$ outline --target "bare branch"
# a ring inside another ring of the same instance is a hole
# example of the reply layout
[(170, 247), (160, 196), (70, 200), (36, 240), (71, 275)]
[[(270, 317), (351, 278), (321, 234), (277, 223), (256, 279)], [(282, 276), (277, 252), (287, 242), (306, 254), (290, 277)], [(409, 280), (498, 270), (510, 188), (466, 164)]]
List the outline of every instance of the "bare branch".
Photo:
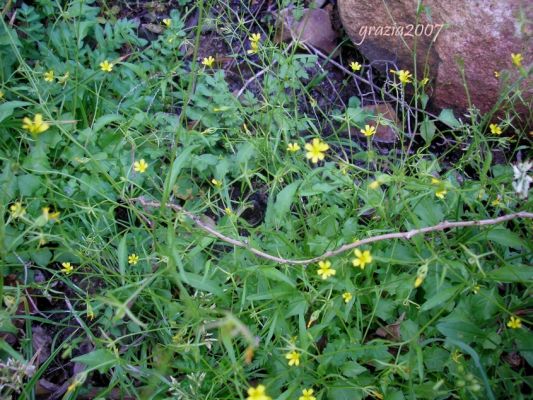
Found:
[[(445, 221), (433, 226), (427, 227), (401, 232), (391, 233), (374, 236), (356, 241), (342, 246), (334, 250), (328, 251), (321, 255), (314, 258), (299, 260), (286, 259), (282, 257), (269, 254), (263, 251), (250, 246), (246, 241), (242, 241), (226, 236), (202, 221), (199, 217), (176, 204), (168, 203), (166, 206), (189, 217), (199, 228), (229, 244), (246, 249), (257, 256), (261, 258), (277, 262), (281, 264), (302, 265), (306, 265), (317, 262), (324, 259), (338, 255), (366, 244), (387, 240), (396, 239), (401, 239), (408, 240), (417, 235), (426, 233), (463, 227), (493, 225), (520, 218), (529, 219), (533, 219), (533, 213), (527, 212), (519, 212), (506, 215), (491, 219), (464, 221)], [(144, 207), (149, 207), (160, 208), (162, 203), (155, 201), (149, 201), (142, 197), (130, 199), (132, 201), (140, 204)]]

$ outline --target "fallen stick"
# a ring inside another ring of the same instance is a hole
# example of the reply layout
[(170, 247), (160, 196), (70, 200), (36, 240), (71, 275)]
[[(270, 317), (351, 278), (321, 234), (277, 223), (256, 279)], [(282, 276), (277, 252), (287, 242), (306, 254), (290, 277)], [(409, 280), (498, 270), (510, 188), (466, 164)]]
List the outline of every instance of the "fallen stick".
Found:
[[(374, 236), (343, 245), (336, 249), (328, 251), (319, 256), (309, 259), (297, 260), (287, 259), (267, 253), (251, 246), (246, 242), (226, 236), (215, 229), (210, 225), (204, 222), (197, 216), (189, 211), (178, 205), (173, 203), (168, 203), (165, 206), (177, 212), (181, 212), (192, 220), (199, 228), (229, 244), (246, 249), (258, 257), (284, 264), (299, 265), (307, 265), (335, 256), (364, 245), (385, 240), (396, 239), (410, 240), (414, 236), (426, 233), (462, 227), (493, 225), (519, 218), (529, 219), (533, 219), (533, 213), (527, 212), (518, 212), (490, 219), (465, 221), (444, 221), (436, 225), (402, 232), (383, 234)], [(149, 201), (142, 197), (130, 199), (132, 201), (140, 204), (144, 207), (149, 207), (160, 208), (162, 203), (155, 201)]]

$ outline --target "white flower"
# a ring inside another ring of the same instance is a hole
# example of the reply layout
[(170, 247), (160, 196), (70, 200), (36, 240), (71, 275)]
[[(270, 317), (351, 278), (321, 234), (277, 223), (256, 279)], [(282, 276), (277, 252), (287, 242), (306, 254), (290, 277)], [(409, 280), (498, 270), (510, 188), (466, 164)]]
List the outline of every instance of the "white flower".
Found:
[(526, 199), (528, 196), (529, 187), (531, 182), (533, 182), (533, 178), (528, 175), (529, 170), (533, 167), (533, 162), (528, 161), (523, 163), (519, 163), (513, 166), (514, 178), (512, 185), (515, 191), (521, 199)]

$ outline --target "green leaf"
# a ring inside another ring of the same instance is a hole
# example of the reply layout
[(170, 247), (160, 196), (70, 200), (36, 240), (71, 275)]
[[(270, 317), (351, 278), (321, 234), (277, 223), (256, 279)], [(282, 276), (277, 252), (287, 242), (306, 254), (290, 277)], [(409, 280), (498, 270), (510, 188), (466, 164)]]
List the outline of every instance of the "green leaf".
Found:
[(23, 196), (30, 196), (34, 195), (37, 190), (41, 187), (42, 183), (42, 179), (38, 176), (30, 174), (25, 174), (27, 175), (22, 175), (17, 177), (17, 182), (20, 194)]
[(501, 245), (506, 247), (510, 247), (515, 249), (519, 249), (525, 246), (521, 238), (515, 233), (507, 229), (502, 227), (498, 227), (493, 229), (489, 231), (486, 238)]
[(455, 295), (457, 291), (457, 287), (450, 287), (442, 290), (432, 297), (421, 306), (420, 311), (423, 312), (427, 311), (439, 305), (443, 305), (451, 298)]
[(110, 368), (119, 363), (119, 361), (112, 352), (105, 349), (101, 349), (73, 358), (72, 361), (81, 363), (87, 365), (89, 370), (94, 370), (96, 369), (103, 373)]
[(118, 260), (119, 272), (121, 276), (121, 282), (123, 286), (125, 283), (125, 278), (128, 253), (127, 255), (126, 235), (124, 235), (120, 241), (119, 243), (118, 250)]
[(162, 208), (167, 203), (170, 192), (176, 181), (179, 173), (187, 161), (188, 163), (190, 156), (191, 152), (197, 148), (197, 145), (192, 145), (183, 150), (173, 161), (171, 173), (167, 177), (165, 183), (165, 187), (162, 199)]
[(443, 109), (439, 115), (439, 120), (448, 126), (452, 128), (457, 128), (461, 126), (461, 123), (456, 119), (452, 110), (450, 109)]
[(26, 106), (32, 104), (28, 102), (18, 101), (10, 101), (2, 104), (0, 104), (0, 122), (12, 115), (15, 109), (18, 108)]
[(424, 121), (421, 123), (420, 130), (421, 135), (425, 142), (429, 145), (433, 139), (435, 135), (436, 129), (435, 123), (433, 121), (426, 117)]
[(487, 278), (500, 282), (529, 282), (533, 281), (533, 267), (525, 265), (508, 265), (492, 271), (487, 274)]
[(180, 275), (184, 283), (196, 289), (214, 294), (218, 296), (222, 296), (223, 292), (216, 282), (205, 278), (203, 276), (193, 273), (184, 271), (180, 271)]
[(287, 284), (294, 288), (296, 288), (296, 286), (295, 282), (282, 272), (277, 269), (273, 267), (268, 267), (270, 268), (261, 268), (259, 269), (260, 273), (268, 278), (268, 279), (280, 282), (288, 283)]
[(277, 194), (275, 203), (273, 205), (276, 217), (279, 219), (284, 217), (289, 211), (294, 199), (297, 190), (302, 180), (296, 180), (287, 186)]
[(120, 115), (116, 114), (109, 114), (101, 117), (97, 119), (94, 123), (92, 127), (92, 134), (94, 134), (107, 125), (113, 122), (122, 121), (124, 120), (124, 117)]
[(51, 251), (45, 248), (41, 248), (43, 249), (38, 249), (31, 252), (31, 256), (32, 260), (42, 267), (46, 267), (49, 263), (52, 257), (52, 255)]

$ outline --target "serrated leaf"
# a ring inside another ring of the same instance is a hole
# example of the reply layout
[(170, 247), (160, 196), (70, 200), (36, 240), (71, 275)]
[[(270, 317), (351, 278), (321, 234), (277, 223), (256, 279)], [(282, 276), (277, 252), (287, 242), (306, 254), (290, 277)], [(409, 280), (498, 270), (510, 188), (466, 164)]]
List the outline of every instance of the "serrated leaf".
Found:
[(439, 305), (443, 305), (451, 298), (452, 298), (457, 291), (457, 287), (450, 287), (442, 290), (432, 297), (421, 306), (420, 311), (423, 312), (427, 311)]

